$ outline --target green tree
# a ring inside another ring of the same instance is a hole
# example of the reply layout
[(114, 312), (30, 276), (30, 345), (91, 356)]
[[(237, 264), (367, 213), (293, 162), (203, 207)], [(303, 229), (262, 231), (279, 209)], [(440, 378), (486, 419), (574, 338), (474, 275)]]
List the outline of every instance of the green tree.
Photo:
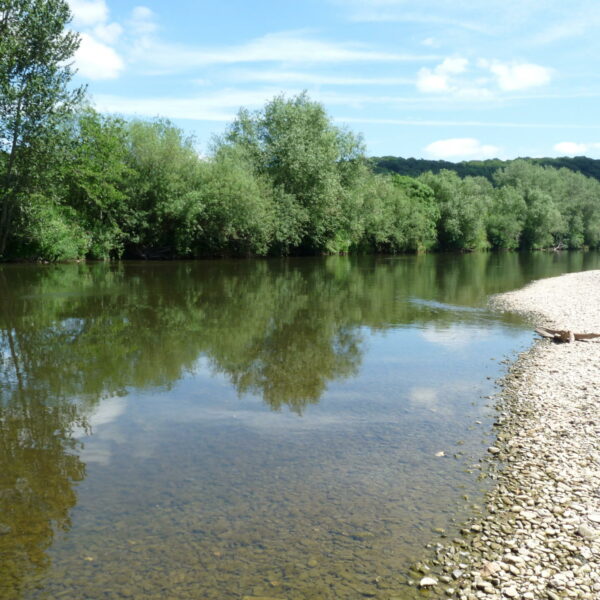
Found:
[(468, 177), (461, 179), (454, 171), (442, 170), (439, 174), (425, 173), (419, 177), (419, 181), (433, 189), (440, 212), (440, 218), (438, 224), (438, 243), (440, 249), (459, 250), (471, 251), (488, 247), (485, 227), (486, 215), (492, 192), (492, 186), (486, 179), (479, 177)]
[(224, 147), (204, 169), (200, 191), (200, 196), (203, 208), (198, 215), (199, 233), (196, 243), (196, 255), (239, 255), (246, 256), (267, 254), (273, 234), (274, 222), (276, 217), (271, 187), (265, 179), (254, 174), (251, 166), (243, 155), (235, 148)]
[(563, 241), (566, 234), (566, 222), (560, 210), (560, 200), (564, 183), (559, 171), (550, 167), (542, 167), (523, 160), (518, 160), (511, 163), (504, 169), (496, 173), (495, 180), (498, 185), (511, 187), (521, 194), (526, 204), (526, 212), (521, 239), (521, 249), (538, 249), (547, 248)]
[(486, 225), (488, 239), (493, 248), (513, 250), (517, 249), (521, 241), (521, 237), (527, 213), (527, 206), (522, 194), (517, 190), (509, 186), (495, 189), (492, 200), (489, 206)]
[(57, 126), (79, 101), (82, 94), (82, 89), (70, 90), (68, 86), (73, 74), (69, 63), (78, 47), (79, 41), (77, 34), (64, 29), (72, 17), (66, 0), (1, 0), (0, 5), (0, 152), (5, 154), (0, 177), (0, 257), (5, 256), (7, 245), (14, 229), (14, 219), (27, 195), (39, 190), (48, 171), (47, 166), (53, 159)]
[(364, 221), (365, 225), (364, 244), (367, 250), (390, 253), (427, 251), (436, 244), (436, 228), (439, 212), (432, 189), (423, 183), (409, 177), (396, 175), (388, 176), (375, 175), (370, 178), (370, 184), (364, 192)]
[(297, 220), (289, 226), (294, 233), (302, 226), (301, 250), (312, 252), (327, 252), (331, 253), (347, 251), (360, 233), (360, 227), (355, 218), (359, 211), (361, 196), (355, 193), (357, 184), (366, 171), (363, 165), (364, 148), (360, 138), (333, 125), (321, 104), (311, 101), (305, 93), (289, 99), (280, 95), (267, 104), (263, 110), (253, 113), (242, 109), (224, 138), (217, 144), (237, 146), (247, 155), (257, 174), (269, 177), (274, 188), (281, 188), (285, 194), (279, 198), (293, 198), (296, 205), (295, 211), (286, 208), (278, 213)]
[(133, 218), (125, 188), (127, 180), (131, 173), (126, 163), (128, 155), (127, 148), (127, 132), (125, 122), (118, 118), (101, 115), (91, 108), (86, 108), (78, 114), (74, 120), (68, 133), (69, 140), (65, 163), (62, 170), (63, 202), (76, 212), (79, 224), (89, 239), (89, 246), (86, 253), (89, 257), (96, 259), (108, 259), (112, 257), (120, 257), (123, 251), (125, 240), (124, 230)]
[(152, 122), (136, 121), (129, 124), (128, 139), (128, 165), (131, 170), (127, 193), (133, 216), (128, 228), (129, 253), (136, 256), (149, 257), (163, 257), (188, 255), (200, 232), (199, 216), (203, 210), (200, 191), (204, 166), (194, 147), (192, 138), (186, 138), (181, 130), (164, 118)]

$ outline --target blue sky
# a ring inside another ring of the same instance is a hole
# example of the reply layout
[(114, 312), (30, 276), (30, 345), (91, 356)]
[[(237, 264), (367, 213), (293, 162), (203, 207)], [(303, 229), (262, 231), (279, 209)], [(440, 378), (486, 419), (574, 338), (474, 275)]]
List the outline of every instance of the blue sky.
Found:
[(77, 79), (87, 84), (94, 104), (100, 111), (140, 117), (166, 116), (196, 138), (200, 152), (208, 149), (212, 135), (222, 133), (241, 105), (254, 110), (278, 94), (294, 95), (306, 89), (311, 97), (323, 103), (333, 120), (364, 136), (369, 154), (459, 160), (495, 157), (584, 155), (600, 158), (600, 141), (598, 59), (600, 52), (600, 0), (304, 0), (300, 2), (264, 0), (224, 0), (218, 2), (147, 0), (142, 4), (127, 0), (69, 0), (74, 16), (72, 27), (80, 32), (83, 41), (76, 57)]

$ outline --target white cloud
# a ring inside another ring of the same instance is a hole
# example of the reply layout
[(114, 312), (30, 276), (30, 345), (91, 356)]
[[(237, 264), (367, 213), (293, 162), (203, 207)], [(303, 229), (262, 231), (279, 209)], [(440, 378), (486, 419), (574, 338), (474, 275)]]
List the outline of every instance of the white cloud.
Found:
[(119, 23), (109, 22), (109, 10), (105, 0), (69, 0), (69, 4), (74, 16), (73, 23), (80, 33), (80, 46), (75, 55), (75, 64), (80, 75), (91, 80), (115, 79), (120, 75), (126, 65), (114, 47), (123, 33), (123, 28)]
[(600, 142), (594, 143), (587, 143), (567, 142), (569, 141), (557, 143), (553, 147), (555, 151), (563, 155), (583, 155), (587, 153), (594, 152), (594, 153), (600, 150)]
[(417, 87), (419, 91), (426, 93), (433, 93), (449, 91), (450, 87), (448, 75), (438, 74), (428, 68), (423, 68), (418, 72), (417, 81)]
[(417, 89), (423, 93), (438, 94), (444, 93), (465, 99), (490, 99), (495, 95), (490, 86), (504, 92), (520, 90), (544, 85), (550, 82), (553, 73), (552, 69), (531, 63), (506, 63), (496, 60), (479, 59), (471, 66), (467, 59), (455, 57), (448, 58), (432, 69), (424, 67), (419, 70), (416, 81)]
[(421, 92), (428, 93), (433, 93), (450, 91), (455, 87), (452, 83), (452, 76), (460, 74), (466, 71), (468, 66), (468, 60), (463, 58), (447, 58), (433, 69), (425, 68), (420, 69), (417, 76), (417, 87)]
[(123, 28), (117, 23), (110, 23), (108, 24), (102, 24), (96, 25), (93, 29), (93, 33), (95, 37), (99, 39), (99, 40), (108, 44), (115, 44), (123, 33)]
[(525, 89), (545, 85), (551, 81), (553, 72), (552, 69), (531, 63), (503, 63), (499, 61), (492, 61), (480, 60), (479, 65), (484, 68), (487, 68), (496, 78), (497, 83), (501, 90), (506, 91), (512, 91)]
[(451, 74), (453, 75), (462, 73), (466, 71), (468, 66), (468, 60), (463, 58), (446, 58), (441, 64), (436, 67), (436, 72), (443, 74)]
[(69, 0), (69, 4), (73, 15), (75, 27), (92, 27), (107, 22), (109, 11), (105, 0)]
[(452, 139), (441, 140), (431, 143), (425, 148), (425, 152), (432, 157), (442, 159), (478, 158), (481, 159), (494, 157), (498, 155), (500, 151), (498, 147), (491, 145), (482, 145), (479, 140), (472, 138), (450, 138)]
[(112, 79), (117, 78), (124, 68), (124, 62), (115, 50), (111, 47), (103, 43), (98, 41), (91, 35), (86, 33), (81, 33), (81, 45), (75, 55), (75, 65), (82, 76), (93, 80)]

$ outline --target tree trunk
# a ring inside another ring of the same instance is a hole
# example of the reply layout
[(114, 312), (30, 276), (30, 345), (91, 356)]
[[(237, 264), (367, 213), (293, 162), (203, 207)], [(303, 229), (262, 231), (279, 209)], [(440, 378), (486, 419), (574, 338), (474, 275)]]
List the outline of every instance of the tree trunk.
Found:
[(15, 199), (16, 186), (12, 185), (13, 172), (16, 159), (17, 145), (20, 131), (22, 102), (23, 98), (21, 93), (18, 100), (16, 118), (12, 136), (10, 152), (4, 176), (4, 198), (2, 204), (2, 212), (0, 216), (0, 260), (4, 255), (10, 231)]

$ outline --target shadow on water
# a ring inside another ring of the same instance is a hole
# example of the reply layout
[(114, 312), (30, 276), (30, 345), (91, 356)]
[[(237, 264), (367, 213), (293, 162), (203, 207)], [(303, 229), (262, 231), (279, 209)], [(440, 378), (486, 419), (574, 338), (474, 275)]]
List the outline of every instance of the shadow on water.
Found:
[(434, 451), (466, 440), (465, 452), (476, 456), (485, 432), (467, 433), (473, 417), (490, 418), (478, 397), (493, 390), (484, 380), (484, 362), (530, 340), (518, 318), (485, 311), (488, 295), (520, 287), (533, 279), (600, 267), (598, 253), (490, 254), (169, 263), (129, 263), (43, 266), (13, 265), (0, 268), (0, 598), (160, 598), (167, 592), (178, 598), (240, 598), (245, 595), (297, 598), (409, 597), (404, 585), (411, 554), (431, 537), (432, 526), (451, 527), (465, 489), (475, 494), (480, 485), (464, 471), (465, 462), (432, 460)]

